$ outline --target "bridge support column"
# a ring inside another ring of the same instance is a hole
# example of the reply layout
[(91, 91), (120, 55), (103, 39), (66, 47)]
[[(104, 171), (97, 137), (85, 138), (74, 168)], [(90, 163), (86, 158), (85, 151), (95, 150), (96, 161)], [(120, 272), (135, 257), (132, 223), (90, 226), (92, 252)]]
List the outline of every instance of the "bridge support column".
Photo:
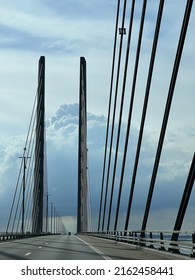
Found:
[(86, 99), (86, 61), (84, 57), (80, 57), (80, 85), (79, 108), (79, 131), (78, 154), (78, 192), (77, 227), (77, 232), (88, 232), (88, 191), (87, 168), (87, 122)]
[(32, 223), (32, 233), (41, 233), (43, 226), (43, 204), (44, 182), (44, 133), (45, 111), (45, 57), (41, 56), (39, 62), (38, 79), (37, 102), (37, 113), (36, 134), (35, 155), (34, 178), (33, 204)]

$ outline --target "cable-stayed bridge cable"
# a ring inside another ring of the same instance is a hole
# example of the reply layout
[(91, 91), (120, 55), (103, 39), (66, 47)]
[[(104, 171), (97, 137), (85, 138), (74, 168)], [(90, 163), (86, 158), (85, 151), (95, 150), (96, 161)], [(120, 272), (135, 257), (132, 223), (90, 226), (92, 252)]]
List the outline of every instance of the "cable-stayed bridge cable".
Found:
[[(16, 185), (12, 203), (9, 215), (8, 220), (6, 231), (7, 232), (9, 232), (10, 225), (11, 227), (11, 232), (20, 230), (19, 229), (19, 225), (20, 225), (19, 221), (21, 216), (21, 208), (19, 212), (19, 207), (21, 203), (21, 197), (23, 185), (22, 181), (23, 175), (22, 173), (23, 161), (21, 161), (19, 172)], [(33, 105), (30, 121), (26, 138), (23, 153), (22, 158), (27, 157), (31, 157), (29, 169), (27, 170), (32, 170), (34, 167), (34, 163), (32, 154), (34, 151), (35, 126), (36, 120), (36, 111), (35, 113), (38, 90), (38, 87), (37, 89)], [(26, 182), (27, 190), (28, 188), (28, 181), (30, 180), (28, 174), (30, 174), (31, 173), (27, 173)], [(16, 219), (18, 219), (18, 220), (16, 228), (15, 227), (16, 223)], [(13, 219), (12, 225), (11, 226), (11, 221), (12, 217)], [(14, 209), (15, 206), (15, 213), (13, 213)], [(39, 77), (38, 81), (41, 82)], [(27, 195), (28, 193), (30, 191), (27, 191)], [(28, 200), (28, 195), (27, 198)]]
[(119, 17), (120, 5), (120, 0), (118, 0), (117, 13), (116, 17), (115, 32), (114, 45), (113, 52), (112, 69), (111, 73), (110, 92), (109, 99), (108, 114), (107, 121), (106, 138), (105, 142), (104, 159), (103, 167), (102, 178), (101, 190), (100, 199), (99, 213), (98, 226), (98, 232), (100, 229), (101, 218), (102, 210), (102, 205), (104, 189), (104, 179), (105, 175), (106, 159), (107, 153), (108, 137), (110, 122), (111, 105), (112, 97), (113, 82), (114, 76), (115, 63), (116, 49), (117, 42), (118, 26)]
[[(123, 32), (121, 35), (119, 48), (118, 61), (117, 73), (116, 82), (115, 93), (113, 109), (113, 114), (111, 131), (110, 144), (109, 155), (108, 162), (107, 175), (105, 192), (104, 207), (103, 214), (102, 227), (102, 231), (104, 228), (105, 217), (106, 211), (107, 202), (108, 188), (110, 171), (111, 158), (112, 152), (112, 148), (114, 132), (115, 119), (116, 113), (117, 97), (118, 93), (118, 89), (120, 73), (121, 60), (123, 43)], [(126, 7), (126, 0), (124, 0), (123, 12), (122, 21), (122, 31), (124, 28), (125, 21)]]
[[(121, 102), (119, 115), (118, 128), (116, 146), (115, 152), (114, 167), (112, 181), (111, 190), (110, 203), (109, 208), (108, 219), (107, 230), (109, 230), (110, 226), (111, 213), (112, 209), (112, 203), (113, 199), (114, 187), (116, 173), (116, 169), (118, 157), (118, 153), (120, 137), (122, 121), (123, 109), (125, 93), (126, 86), (126, 82), (128, 65), (130, 48), (130, 44), (132, 31), (133, 21), (134, 14), (135, 0), (133, 0), (132, 3), (130, 19), (128, 36), (126, 52), (125, 64), (124, 71), (123, 82), (122, 89)], [(121, 192), (119, 189), (119, 193), (118, 196), (120, 196)]]
[[(125, 142), (123, 153), (122, 165), (121, 170), (120, 178), (119, 189), (121, 192), (123, 183), (125, 169), (127, 153), (129, 138), (131, 122), (131, 120), (133, 108), (134, 99), (137, 76), (139, 61), (141, 47), (143, 30), (145, 17), (146, 7), (147, 2), (148, 1), (144, 0), (142, 7), (142, 11), (140, 24), (138, 40), (137, 45), (137, 49), (135, 63), (133, 76), (133, 80), (131, 90), (130, 104), (129, 105), (128, 119), (126, 131)], [(115, 225), (116, 227), (116, 223), (115, 221)]]
[(137, 146), (135, 159), (132, 178), (131, 183), (130, 192), (127, 211), (126, 216), (125, 229), (124, 227), (125, 232), (128, 228), (130, 214), (133, 197), (134, 190), (137, 171), (141, 146), (144, 127), (147, 109), (150, 90), (151, 83), (152, 79), (154, 65), (157, 46), (159, 35), (164, 4), (164, 0), (161, 0), (159, 4), (158, 16), (157, 17), (156, 26), (154, 35), (153, 44), (151, 55), (149, 68), (147, 81), (145, 95), (142, 113), (141, 121)]
[(178, 45), (174, 64), (170, 83), (165, 110), (162, 124), (161, 129), (158, 145), (155, 160), (152, 174), (148, 195), (145, 210), (141, 231), (145, 231), (148, 219), (149, 212), (153, 194), (154, 187), (158, 170), (161, 154), (167, 126), (170, 111), (176, 82), (178, 72), (180, 64), (183, 49), (187, 31), (189, 21), (192, 8), (193, 0), (188, 0), (187, 2), (182, 26)]

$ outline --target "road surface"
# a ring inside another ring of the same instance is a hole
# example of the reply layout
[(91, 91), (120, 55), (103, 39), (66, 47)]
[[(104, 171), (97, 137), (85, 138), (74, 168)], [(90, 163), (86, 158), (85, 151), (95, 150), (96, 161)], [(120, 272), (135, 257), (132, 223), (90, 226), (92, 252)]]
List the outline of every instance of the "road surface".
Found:
[(144, 259), (148, 260), (175, 259), (184, 259), (180, 256), (174, 255), (167, 253), (161, 253), (157, 251), (151, 250), (146, 250), (142, 248), (133, 246), (127, 244), (123, 244), (119, 242), (93, 237), (81, 235), (51, 235), (49, 236), (42, 236), (34, 238), (29, 238), (0, 243), (0, 260), (107, 260), (114, 259), (123, 260), (127, 259), (134, 260)]

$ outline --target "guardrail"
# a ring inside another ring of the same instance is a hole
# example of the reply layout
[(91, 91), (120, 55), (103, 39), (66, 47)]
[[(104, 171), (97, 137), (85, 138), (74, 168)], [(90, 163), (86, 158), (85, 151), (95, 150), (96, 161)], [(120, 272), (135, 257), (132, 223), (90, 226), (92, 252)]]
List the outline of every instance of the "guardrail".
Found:
[[(106, 238), (135, 245), (164, 251), (168, 251), (173, 253), (187, 255), (191, 257), (195, 258), (195, 232), (169, 231), (101, 231), (97, 232), (88, 232), (83, 234), (104, 238)], [(178, 235), (178, 241), (172, 241), (171, 238), (173, 233)]]

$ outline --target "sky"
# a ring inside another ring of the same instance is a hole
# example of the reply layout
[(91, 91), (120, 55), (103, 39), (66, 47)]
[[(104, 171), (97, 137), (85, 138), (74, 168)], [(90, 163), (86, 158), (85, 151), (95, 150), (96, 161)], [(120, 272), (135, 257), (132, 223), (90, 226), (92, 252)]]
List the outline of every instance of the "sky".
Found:
[[(1, 71), (1, 80), (2, 88), (1, 101), (2, 107), (9, 105), (10, 111), (5, 110), (1, 112), (1, 120), (7, 119), (7, 115), (14, 111), (19, 116), (14, 120), (20, 122), (20, 116), (19, 112), (23, 109), (26, 116), (31, 109), (36, 89), (38, 60), (41, 55), (45, 55), (47, 68), (46, 72), (47, 84), (47, 104), (46, 108), (47, 116), (53, 115), (62, 103), (75, 103), (78, 99), (79, 56), (84, 56), (88, 59), (89, 69), (89, 85), (91, 76), (96, 76), (98, 85), (103, 79), (104, 83), (100, 88), (108, 88), (107, 82), (103, 77), (103, 69), (110, 69), (110, 62), (112, 53), (109, 51), (112, 48), (114, 30), (113, 29), (115, 13), (115, 1), (51, 1), (25, 1), (1, 1), (0, 20), (1, 64), (5, 66)], [(14, 125), (13, 121), (10, 123), (10, 130)], [(100, 91), (96, 90), (93, 94), (93, 97)], [(105, 61), (108, 51), (110, 52), (109, 57)], [(104, 63), (100, 63), (101, 56)], [(107, 78), (109, 77), (110, 73), (108, 73)]]
[[(60, 0), (56, 1), (48, 0), (0, 0), (0, 125), (1, 129), (0, 144), (0, 199), (3, 209), (0, 219), (4, 221), (4, 215), (9, 203), (18, 169), (18, 157), (22, 154), (24, 141), (27, 131), (37, 87), (37, 73), (39, 56), (45, 55), (46, 61), (46, 109), (48, 149), (49, 188), (53, 198), (63, 210), (63, 201), (59, 197), (65, 197), (65, 186), (69, 189), (74, 185), (70, 197), (63, 198), (68, 205), (65, 213), (70, 224), (75, 220), (76, 206), (75, 185), (77, 152), (75, 148), (77, 144), (77, 110), (74, 104), (78, 103), (79, 81), (79, 56), (84, 56), (87, 61), (87, 109), (89, 113), (88, 136), (90, 175), (94, 219), (97, 219), (97, 205), (96, 198), (100, 190), (101, 180), (97, 173), (101, 174), (108, 104), (117, 1), (111, 0)], [(151, 227), (156, 226), (161, 210), (161, 215), (164, 219), (164, 227), (168, 227), (166, 219), (168, 213), (175, 217), (178, 204), (187, 176), (194, 149), (195, 131), (194, 93), (195, 83), (195, 69), (194, 65), (195, 57), (195, 40), (193, 28), (195, 23), (195, 10), (193, 6), (187, 35), (171, 110), (157, 182), (158, 190), (154, 195), (149, 223)], [(132, 226), (141, 227), (136, 222), (142, 216), (144, 201), (146, 197), (164, 110), (183, 14), (186, 1), (182, 0), (178, 1), (174, 0), (165, 2), (163, 18), (152, 83), (140, 162), (138, 173), (139, 177), (135, 194), (135, 201), (133, 207), (133, 219)], [(123, 197), (124, 213), (121, 209), (121, 215), (124, 215), (132, 162), (130, 158), (134, 157), (144, 95), (154, 27), (154, 22), (157, 13), (158, 1), (152, 0), (148, 1), (136, 90), (134, 109), (132, 117), (132, 135), (129, 146), (128, 155), (129, 160)], [(135, 22), (132, 37), (123, 119), (125, 132), (125, 125), (127, 118), (136, 46), (141, 10), (141, 0), (136, 1)], [(123, 72), (127, 36), (125, 35), (122, 54), (121, 73)], [(125, 25), (128, 32), (128, 23), (131, 1), (127, 1), (127, 13)], [(73, 104), (62, 113), (68, 117), (63, 118), (59, 110), (63, 104)], [(121, 92), (122, 80), (121, 74), (118, 92)], [(124, 132), (121, 141), (121, 155), (124, 141)], [(187, 228), (191, 221), (189, 212), (186, 219), (188, 219)], [(190, 202), (191, 209), (195, 207), (193, 198)], [(118, 97), (117, 112), (118, 117), (120, 99)], [(67, 166), (68, 172), (63, 173), (63, 166)], [(140, 187), (144, 195), (140, 199)], [(121, 23), (122, 4), (121, 3), (120, 18)], [(170, 189), (171, 194), (163, 189)], [(58, 187), (56, 181), (58, 177)]]

